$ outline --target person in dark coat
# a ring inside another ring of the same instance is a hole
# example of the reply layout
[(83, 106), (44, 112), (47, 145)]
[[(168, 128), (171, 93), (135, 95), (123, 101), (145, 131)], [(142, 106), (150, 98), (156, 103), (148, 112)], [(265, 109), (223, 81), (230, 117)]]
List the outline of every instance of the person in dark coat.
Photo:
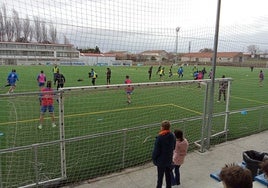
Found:
[(163, 178), (165, 174), (166, 186), (166, 188), (171, 188), (171, 179), (172, 163), (173, 151), (175, 147), (176, 141), (174, 134), (169, 130), (171, 126), (169, 121), (166, 120), (161, 123), (161, 130), (156, 138), (154, 145), (154, 148), (152, 154), (152, 158), (153, 162), (157, 167), (157, 176), (158, 174), (157, 180), (157, 184), (156, 188), (161, 188), (163, 183)]

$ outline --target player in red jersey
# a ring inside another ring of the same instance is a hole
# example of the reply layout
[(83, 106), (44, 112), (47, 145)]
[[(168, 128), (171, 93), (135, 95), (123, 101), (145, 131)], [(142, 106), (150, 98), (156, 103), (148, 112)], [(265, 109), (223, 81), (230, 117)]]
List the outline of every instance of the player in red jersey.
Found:
[(42, 129), (42, 127), (44, 119), (44, 115), (47, 110), (48, 110), (51, 116), (52, 126), (52, 127), (56, 127), (54, 115), (54, 105), (53, 107), (54, 98), (53, 100), (54, 94), (53, 89), (51, 87), (52, 83), (51, 81), (47, 81), (47, 87), (41, 89), (40, 102), (41, 106), (40, 123), (38, 127), (40, 129)]
[[(130, 85), (127, 85), (127, 87), (125, 89), (127, 97), (127, 103), (130, 104), (131, 102), (131, 95), (134, 89), (134, 87)], [(127, 74), (125, 81), (125, 84), (131, 84), (132, 82)]]

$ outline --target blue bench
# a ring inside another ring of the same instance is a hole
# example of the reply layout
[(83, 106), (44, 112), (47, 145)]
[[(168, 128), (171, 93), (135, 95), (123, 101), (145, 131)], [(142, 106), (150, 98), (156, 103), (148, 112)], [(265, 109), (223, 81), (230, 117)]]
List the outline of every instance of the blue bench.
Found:
[[(210, 174), (210, 177), (214, 179), (219, 182), (222, 180), (220, 179), (219, 175), (221, 171), (222, 170), (217, 170), (219, 171), (216, 171)], [(240, 166), (245, 168), (245, 162), (243, 161), (244, 162), (237, 164)]]
[(268, 180), (265, 178), (264, 173), (261, 174), (254, 177), (254, 180), (260, 182), (260, 183), (265, 185), (268, 186)]

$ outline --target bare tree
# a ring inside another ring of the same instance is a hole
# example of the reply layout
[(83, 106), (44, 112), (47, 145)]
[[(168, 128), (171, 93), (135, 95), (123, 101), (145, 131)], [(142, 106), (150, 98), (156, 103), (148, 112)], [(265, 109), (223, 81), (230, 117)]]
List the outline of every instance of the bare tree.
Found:
[(70, 44), (70, 43), (69, 39), (65, 36), (64, 37), (64, 44)]
[(260, 50), (258, 46), (254, 45), (250, 45), (246, 47), (248, 48), (247, 49), (249, 53), (250, 53), (253, 58), (254, 58), (259, 51)]
[(41, 43), (42, 39), (42, 35), (41, 24), (40, 18), (36, 16), (34, 16), (34, 31), (35, 35), (34, 36), (37, 42)]
[(204, 49), (200, 49), (199, 52), (204, 53), (209, 52), (213, 52), (213, 49), (209, 48), (202, 48)]
[(27, 15), (25, 19), (23, 21), (22, 30), (24, 41), (25, 42), (31, 41), (30, 36), (31, 32), (32, 34), (32, 29), (30, 23), (30, 21), (28, 15)]
[(12, 19), (7, 19), (5, 24), (5, 28), (6, 32), (7, 40), (9, 42), (13, 41), (14, 37), (15, 29), (15, 27), (11, 20)]
[(30, 43), (33, 39), (34, 33), (33, 27), (30, 27), (29, 39)]
[(4, 25), (4, 21), (1, 9), (0, 10), (0, 41), (4, 41), (5, 31)]
[(57, 43), (57, 31), (55, 27), (54, 28), (53, 24), (50, 24), (49, 35), (50, 33), (51, 43)]
[(43, 21), (42, 24), (42, 39), (43, 43), (49, 43), (48, 38), (47, 32), (49, 32), (47, 30), (45, 21)]
[(14, 29), (14, 33), (15, 41), (21, 41), (21, 37), (22, 27), (18, 12), (14, 9), (13, 10), (13, 19)]
[(3, 16), (2, 14), (3, 20), (4, 35), (4, 39), (5, 37), (9, 42), (9, 38), (8, 36), (12, 34), (9, 33), (11, 29), (12, 29), (11, 24), (8, 18), (7, 19), (7, 14), (5, 4), (3, 4), (2, 6), (2, 10)]

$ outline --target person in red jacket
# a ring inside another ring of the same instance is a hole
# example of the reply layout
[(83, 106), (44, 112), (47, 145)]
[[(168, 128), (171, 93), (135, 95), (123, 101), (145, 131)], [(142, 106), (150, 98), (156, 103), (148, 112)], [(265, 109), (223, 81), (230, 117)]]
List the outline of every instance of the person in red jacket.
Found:
[(47, 81), (47, 85), (46, 87), (41, 89), (40, 100), (41, 110), (40, 119), (40, 123), (38, 127), (40, 129), (42, 129), (42, 127), (44, 119), (44, 115), (47, 110), (48, 110), (51, 116), (52, 126), (52, 127), (56, 127), (54, 115), (54, 108), (53, 104), (54, 100), (53, 101), (54, 93), (52, 87), (51, 89), (52, 81)]

